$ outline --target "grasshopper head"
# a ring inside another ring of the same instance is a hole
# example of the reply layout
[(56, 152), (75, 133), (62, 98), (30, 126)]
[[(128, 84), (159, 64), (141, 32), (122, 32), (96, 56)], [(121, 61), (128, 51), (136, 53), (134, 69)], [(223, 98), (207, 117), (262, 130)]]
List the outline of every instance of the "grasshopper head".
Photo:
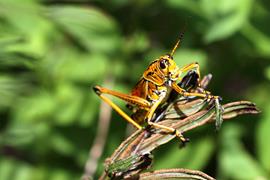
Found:
[(177, 48), (179, 47), (181, 39), (183, 38), (183, 33), (182, 33), (179, 38), (172, 50), (171, 53), (160, 57), (158, 61), (159, 61), (159, 66), (160, 70), (164, 75), (168, 82), (169, 81), (176, 81), (178, 78), (181, 72), (180, 72), (178, 67), (174, 61), (173, 58), (173, 56)]
[(165, 56), (161, 56), (158, 60), (158, 62), (157, 60), (159, 70), (161, 71), (163, 75), (167, 80), (176, 81), (178, 79), (179, 73), (179, 69), (174, 60), (173, 61), (173, 57), (170, 55), (163, 55)]
[(178, 78), (181, 72), (180, 72), (178, 67), (173, 59), (173, 56), (180, 43), (181, 37), (180, 37), (170, 54), (164, 55), (159, 58), (151, 63), (148, 68), (144, 73), (143, 77), (148, 80), (158, 85), (161, 85), (165, 83), (170, 85), (172, 81), (176, 81)]

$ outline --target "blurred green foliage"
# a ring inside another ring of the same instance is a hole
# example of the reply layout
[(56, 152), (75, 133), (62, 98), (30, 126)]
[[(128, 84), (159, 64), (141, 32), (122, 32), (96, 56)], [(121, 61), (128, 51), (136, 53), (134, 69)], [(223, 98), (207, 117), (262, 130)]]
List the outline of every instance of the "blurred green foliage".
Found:
[[(58, 179), (78, 179), (81, 175), (97, 130), (100, 100), (91, 89), (94, 84), (102, 84), (108, 75), (114, 79), (114, 89), (127, 92), (132, 88), (144, 70), (151, 61), (163, 54), (169, 52), (181, 31), (186, 28), (184, 40), (174, 58), (180, 66), (197, 60), (201, 66), (202, 74), (213, 73), (213, 79), (208, 89), (214, 94), (222, 96), (225, 102), (244, 99), (254, 101), (262, 111), (261, 116), (244, 116), (225, 123), (219, 133), (214, 132), (214, 127), (210, 126), (185, 135), (192, 140), (185, 149), (179, 150), (176, 141), (161, 147), (155, 154), (154, 169), (178, 167), (201, 170), (219, 179), (270, 179), (270, 146), (268, 142), (270, 135), (270, 104), (269, 100), (270, 78), (270, 7), (269, 1), (241, 0), (221, 0), (217, 1), (205, 0), (172, 0), (164, 1), (142, 0), (133, 1), (123, 0), (101, 1), (71, 0), (0, 0), (0, 154), (0, 180)], [(126, 123), (114, 112), (104, 153), (99, 162), (97, 176), (101, 173), (104, 159), (111, 154), (124, 138)]]

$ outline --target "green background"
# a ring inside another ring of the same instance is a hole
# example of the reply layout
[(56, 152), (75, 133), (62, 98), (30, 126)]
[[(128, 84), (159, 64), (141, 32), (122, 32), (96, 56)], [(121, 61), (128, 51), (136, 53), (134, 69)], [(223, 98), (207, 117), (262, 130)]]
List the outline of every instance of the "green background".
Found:
[[(208, 89), (214, 94), (224, 97), (222, 103), (241, 100), (249, 100), (256, 103), (262, 112), (260, 115), (245, 115), (226, 122), (217, 134), (212, 124), (184, 134), (192, 140), (185, 149), (179, 150), (177, 140), (162, 146), (154, 152), (155, 158), (153, 169), (170, 168), (187, 168), (201, 170), (219, 179), (270, 179), (270, 104), (269, 100), (270, 84), (270, 3), (266, 0), (156, 0), (92, 0), (0, 0), (0, 180), (79, 179), (83, 173), (89, 150), (93, 144), (97, 130), (101, 100), (92, 92), (92, 87), (97, 84), (127, 93), (131, 90), (149, 63), (156, 58), (170, 51), (180, 33), (185, 30), (184, 40), (174, 56), (179, 67), (192, 62), (199, 61), (202, 75), (213, 73), (213, 79)], [(114, 149), (125, 139), (127, 123), (113, 111), (108, 138), (101, 158), (98, 163), (98, 168), (95, 178), (102, 172), (104, 159), (111, 155)], [(123, 108), (125, 103), (120, 103)]]

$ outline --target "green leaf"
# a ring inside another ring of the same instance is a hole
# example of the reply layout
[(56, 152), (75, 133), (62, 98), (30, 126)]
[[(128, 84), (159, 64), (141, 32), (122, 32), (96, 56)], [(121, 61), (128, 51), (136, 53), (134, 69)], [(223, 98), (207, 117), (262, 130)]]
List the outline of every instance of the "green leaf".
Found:
[(50, 173), (49, 174), (49, 178), (47, 179), (54, 180), (64, 180), (75, 179), (71, 177), (69, 171), (65, 171), (64, 169), (51, 169)]
[(6, 76), (0, 75), (0, 98), (1, 96), (0, 104), (0, 108), (3, 107), (8, 107), (12, 105), (18, 96), (25, 87), (25, 84), (19, 81), (19, 78), (14, 78), (11, 76), (4, 75)]
[(81, 44), (85, 48), (94, 52), (96, 51), (109, 52), (116, 52), (119, 48), (119, 44), (121, 40), (119, 34), (116, 23), (113, 19), (96, 8), (92, 7), (88, 7), (62, 6), (56, 6), (48, 8), (48, 17), (53, 20), (56, 24), (60, 26), (61, 30), (70, 34), (74, 40)]
[(3, 2), (0, 2), (0, 16), (3, 16), (8, 22), (9, 28), (15, 38), (19, 38), (20, 42), (11, 44), (5, 49), (12, 52), (18, 52), (27, 54), (36, 57), (40, 57), (44, 56), (50, 46), (51, 41), (47, 41), (56, 31), (52, 28), (52, 24), (43, 17), (42, 16), (42, 7), (34, 1), (27, 1), (24, 3), (18, 3), (19, 1), (7, 1)]
[(1, 180), (7, 180), (12, 179), (12, 175), (13, 176), (16, 164), (14, 161), (8, 159), (4, 159), (2, 156), (0, 159), (0, 168)]
[(240, 140), (242, 132), (239, 126), (236, 126), (236, 124), (231, 124), (230, 126), (228, 125), (224, 127), (222, 132), (220, 141), (221, 143), (221, 149), (218, 156), (219, 160), (219, 169), (220, 175), (219, 179), (259, 179), (257, 178), (267, 179), (266, 173), (264, 172), (256, 160), (246, 151), (244, 146), (241, 144)]
[(18, 54), (17, 54), (10, 52), (1, 52), (0, 50), (0, 70), (12, 67), (16, 67), (32, 69), (33, 68), (35, 64), (34, 62), (35, 62), (33, 58), (29, 58), (23, 57)]
[[(229, 4), (230, 3), (225, 3), (229, 6), (223, 6), (225, 7), (220, 9), (220, 14), (218, 15), (222, 17), (215, 17), (215, 18), (214, 22), (212, 22), (209, 28), (209, 29), (205, 35), (204, 40), (208, 43), (224, 39), (230, 36), (236, 32), (240, 30), (247, 21), (249, 16), (253, 1), (251, 0), (241, 0), (237, 1), (233, 1), (233, 3)], [(224, 0), (220, 2), (226, 2)], [(222, 7), (222, 3), (220, 7)]]
[(12, 179), (17, 180), (27, 180), (31, 179), (31, 178), (33, 174), (32, 174), (34, 170), (35, 169), (31, 169), (33, 168), (27, 164), (21, 163), (23, 164), (21, 164), (14, 169), (16, 169), (15, 172), (15, 177)]
[(75, 153), (75, 148), (73, 144), (71, 143), (69, 139), (68, 139), (62, 135), (58, 133), (54, 133), (51, 139), (52, 146), (54, 149), (55, 150), (60, 154), (68, 156), (68, 155), (70, 156), (74, 151)]
[(269, 155), (270, 150), (270, 146), (267, 140), (270, 138), (269, 128), (270, 126), (270, 104), (269, 104), (265, 106), (263, 111), (264, 113), (262, 118), (261, 119), (261, 120), (257, 129), (257, 139), (258, 153), (259, 159), (261, 163), (268, 172), (270, 172), (270, 153)]
[(145, 51), (148, 47), (149, 49), (150, 44), (148, 36), (145, 33), (141, 32), (135, 32), (132, 36), (128, 38), (125, 42), (124, 50), (129, 53), (136, 53)]
[(7, 128), (7, 130), (0, 135), (0, 145), (18, 146), (19, 146), (31, 143), (33, 141), (34, 137), (34, 129), (29, 129), (29, 126), (28, 126), (24, 124), (19, 124), (15, 125), (12, 125)]
[(103, 76), (107, 69), (106, 68), (106, 64), (109, 63), (105, 56), (99, 54), (85, 55), (80, 55), (77, 53), (70, 54), (69, 58), (68, 56), (68, 52), (63, 62), (62, 66), (59, 67), (58, 71), (63, 77), (74, 81), (85, 82), (93, 81), (98, 80)]
[(13, 106), (14, 110), (14, 117), (15, 121), (23, 122), (24, 123), (38, 121), (44, 120), (48, 118), (54, 111), (56, 107), (56, 104), (54, 99), (53, 98), (52, 94), (49, 93), (45, 91), (40, 91), (42, 92), (37, 92), (31, 96), (18, 99), (16, 104)]
[(201, 12), (200, 14), (198, 10), (199, 8), (198, 1), (191, 0), (187, 1), (183, 0), (167, 0), (169, 1), (165, 1), (170, 8), (175, 9), (184, 9), (195, 14), (200, 16), (201, 14)]
[(182, 67), (189, 64), (193, 62), (198, 62), (200, 66), (201, 69), (205, 69), (207, 64), (206, 63), (207, 58), (208, 58), (206, 53), (202, 51), (199, 50), (185, 49), (182, 48), (182, 49), (177, 50), (174, 56), (174, 58), (176, 62), (179, 67)]
[(201, 138), (200, 141), (195, 141), (191, 140), (192, 142), (185, 147), (181, 149), (175, 146), (173, 148), (167, 149), (167, 147), (165, 152), (157, 153), (155, 156), (155, 161), (158, 162), (163, 162), (161, 163), (155, 163), (153, 167), (155, 169), (173, 168), (178, 167), (192, 169), (202, 169), (206, 164), (212, 155), (214, 148), (214, 146), (213, 139), (209, 137), (204, 137), (206, 138)]
[(265, 71), (266, 78), (267, 77), (270, 81), (270, 66), (268, 66)]
[(257, 51), (261, 56), (270, 57), (270, 39), (269, 35), (264, 33), (254, 25), (250, 23), (247, 23), (243, 29), (242, 28), (241, 32), (251, 43), (252, 41), (253, 46), (255, 47)]

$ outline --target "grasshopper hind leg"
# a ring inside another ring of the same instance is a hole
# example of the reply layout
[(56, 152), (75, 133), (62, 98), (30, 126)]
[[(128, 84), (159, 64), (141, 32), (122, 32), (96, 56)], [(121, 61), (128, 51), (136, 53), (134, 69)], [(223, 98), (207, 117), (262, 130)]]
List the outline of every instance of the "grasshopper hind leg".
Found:
[(113, 96), (121, 99), (127, 102), (135, 104), (146, 109), (149, 107), (149, 102), (143, 99), (138, 97), (132, 96), (118, 92), (105, 88), (99, 86), (95, 86), (93, 89), (96, 93), (102, 100), (108, 104), (121, 116), (127, 121), (132, 124), (138, 129), (142, 129), (143, 128), (140, 123), (133, 119), (128, 115), (117, 105), (104, 95), (105, 94)]

